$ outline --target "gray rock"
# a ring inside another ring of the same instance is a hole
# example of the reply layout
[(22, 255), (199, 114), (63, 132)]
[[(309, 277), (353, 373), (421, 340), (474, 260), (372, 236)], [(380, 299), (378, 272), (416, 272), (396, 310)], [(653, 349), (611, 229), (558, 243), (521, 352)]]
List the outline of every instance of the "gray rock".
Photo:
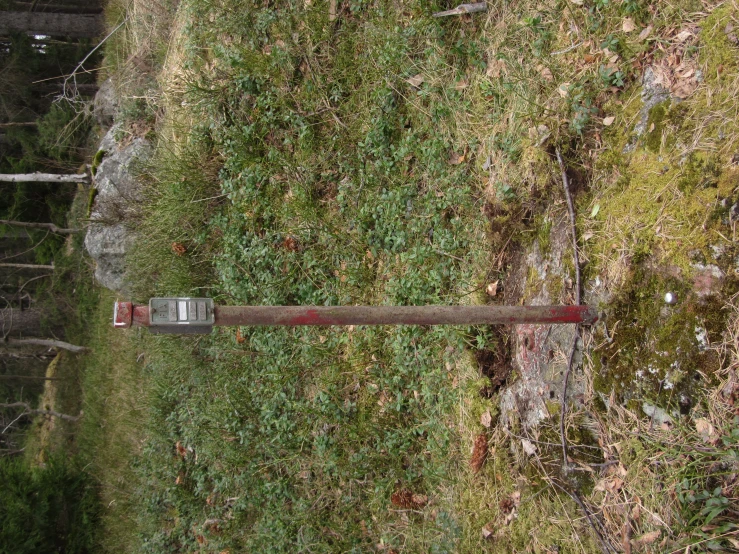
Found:
[[(643, 401), (642, 409), (647, 416), (652, 420), (655, 426), (672, 425), (674, 422), (673, 417), (663, 409), (659, 407)], [(679, 415), (675, 412), (672, 413), (676, 417)]]
[(125, 256), (133, 241), (133, 237), (123, 223), (112, 225), (92, 224), (88, 230), (85, 240), (85, 246), (91, 257), (95, 260), (96, 264), (94, 275), (99, 284), (109, 289), (120, 292), (125, 292)]
[(110, 127), (113, 123), (119, 109), (119, 103), (114, 84), (110, 77), (100, 85), (93, 101), (93, 113), (98, 123), (102, 127)]
[[(516, 420), (525, 429), (533, 428), (549, 416), (548, 402), (561, 403), (563, 394), (563, 376), (575, 331), (574, 326), (564, 325), (524, 324), (513, 328), (512, 364), (520, 378), (500, 393), (500, 421), (504, 428), (513, 428)], [(569, 303), (574, 285), (563, 260), (571, 256), (571, 244), (569, 224), (563, 217), (550, 228), (548, 249), (544, 252), (537, 243), (521, 252), (512, 260), (510, 273), (506, 280), (505, 304), (545, 305)], [(568, 388), (568, 401), (576, 401), (583, 393), (583, 383), (577, 374), (582, 359), (581, 340), (573, 362), (573, 369)]]
[(91, 218), (93, 222), (89, 227), (85, 240), (85, 248), (96, 263), (95, 278), (100, 284), (114, 291), (127, 292), (125, 265), (125, 257), (134, 240), (131, 222), (135, 220), (138, 205), (142, 200), (139, 184), (136, 177), (137, 173), (151, 152), (151, 146), (145, 139), (135, 138), (124, 145), (116, 141), (116, 137), (121, 133), (120, 128), (116, 126), (111, 128), (102, 141), (99, 148), (107, 153), (98, 167), (94, 182), (98, 192), (92, 209)]
[(656, 76), (652, 67), (647, 67), (642, 78), (642, 91), (641, 93), (642, 107), (639, 113), (639, 118), (633, 132), (635, 136), (633, 140), (628, 143), (624, 149), (625, 153), (633, 151), (636, 145), (636, 139), (644, 134), (647, 130), (650, 111), (657, 105), (667, 100), (671, 99), (670, 91), (660, 84), (656, 83)]

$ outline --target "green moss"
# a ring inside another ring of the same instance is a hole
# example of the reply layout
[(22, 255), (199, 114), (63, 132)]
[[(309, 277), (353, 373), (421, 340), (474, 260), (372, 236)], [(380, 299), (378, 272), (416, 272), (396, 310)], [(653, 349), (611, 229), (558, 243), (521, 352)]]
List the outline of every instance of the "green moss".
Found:
[(91, 171), (93, 176), (95, 176), (98, 168), (107, 152), (104, 150), (98, 150), (94, 156), (91, 163)]
[(705, 68), (706, 80), (710, 82), (720, 81), (724, 78), (728, 78), (728, 74), (737, 69), (737, 49), (729, 40), (725, 31), (726, 24), (732, 21), (732, 17), (736, 15), (732, 5), (726, 4), (710, 13), (701, 26), (701, 45), (699, 57)]
[[(638, 408), (645, 399), (659, 405), (676, 407), (678, 397), (693, 397), (695, 386), (707, 376), (711, 380), (720, 366), (715, 353), (700, 343), (698, 336), (702, 329), (706, 330), (709, 342), (719, 341), (726, 319), (726, 311), (721, 309), (722, 301), (718, 296), (701, 301), (691, 295), (691, 285), (674, 277), (665, 277), (639, 268), (613, 303), (607, 321), (611, 342), (605, 341), (599, 356), (594, 357), (595, 390), (607, 396), (615, 391), (619, 402), (627, 405), (631, 402)], [(666, 291), (673, 292), (680, 301), (677, 305), (667, 307), (661, 299)], [(728, 284), (727, 294), (735, 286)]]
[(659, 152), (661, 147), (663, 131), (664, 131), (665, 119), (667, 115), (670, 101), (668, 100), (654, 106), (648, 113), (647, 132), (644, 137), (644, 143), (647, 149), (654, 153)]
[(717, 182), (718, 195), (723, 198), (732, 198), (739, 189), (739, 168), (731, 168), (723, 171), (719, 176)]
[(94, 201), (98, 193), (98, 189), (94, 186), (90, 186), (87, 203), (86, 216), (88, 219), (91, 215)]

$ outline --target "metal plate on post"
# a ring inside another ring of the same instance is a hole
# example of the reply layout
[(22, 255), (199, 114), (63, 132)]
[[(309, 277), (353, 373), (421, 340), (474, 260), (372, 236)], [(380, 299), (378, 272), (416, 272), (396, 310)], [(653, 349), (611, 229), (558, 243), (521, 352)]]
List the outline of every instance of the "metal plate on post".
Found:
[(214, 322), (214, 307), (212, 299), (206, 298), (151, 298), (149, 304), (150, 331), (155, 334), (206, 334), (210, 332)]

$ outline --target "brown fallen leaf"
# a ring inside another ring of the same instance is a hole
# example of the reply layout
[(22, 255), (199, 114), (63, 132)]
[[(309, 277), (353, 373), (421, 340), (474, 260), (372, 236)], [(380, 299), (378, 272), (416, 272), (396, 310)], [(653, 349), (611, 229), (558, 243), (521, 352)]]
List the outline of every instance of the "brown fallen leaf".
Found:
[(476, 437), (473, 447), (472, 458), (471, 456), (470, 465), (474, 473), (478, 473), (484, 465), (488, 455), (488, 436), (483, 432)]
[(424, 76), (422, 74), (418, 74), (406, 80), (410, 85), (416, 88), (419, 88), (420, 86), (425, 80)]
[(184, 255), (187, 251), (185, 246), (181, 243), (177, 242), (173, 242), (171, 246), (172, 252), (179, 256), (180, 256)]
[(496, 525), (492, 522), (487, 523), (482, 529), (482, 537), (487, 540), (492, 539), (494, 535), (496, 530)]
[(466, 153), (459, 154), (453, 151), (450, 155), (448, 162), (452, 165), (458, 165), (464, 162)]
[(500, 78), (501, 74), (505, 72), (506, 64), (504, 60), (496, 59), (489, 62), (486, 71), (486, 76), (493, 78)]
[(397, 508), (406, 509), (422, 509), (428, 502), (428, 497), (425, 495), (415, 494), (408, 489), (398, 489), (391, 496), (391, 504)]
[(630, 33), (634, 31), (636, 27), (635, 26), (633, 19), (629, 18), (625, 18), (622, 22), (622, 29), (624, 33)]
[(530, 441), (527, 439), (521, 439), (522, 448), (527, 455), (531, 456), (535, 454), (537, 449), (535, 445)]
[(651, 33), (653, 29), (653, 25), (648, 25), (647, 27), (642, 30), (638, 36), (638, 41), (643, 41), (647, 38), (648, 38)]
[(488, 408), (481, 416), (480, 421), (483, 426), (487, 428), (490, 428), (492, 423), (492, 417), (489, 409)]
[(183, 446), (181, 442), (177, 441), (175, 446), (176, 448), (177, 454), (183, 458), (186, 458), (187, 454), (187, 450)]
[(646, 533), (635, 539), (631, 541), (632, 546), (639, 546), (648, 545), (653, 543), (660, 537), (661, 532), (658, 530)]
[(496, 280), (496, 281), (489, 283), (486, 288), (486, 293), (491, 297), (495, 297), (497, 294), (498, 290), (499, 280)]
[(283, 241), (282, 245), (286, 250), (291, 251), (297, 251), (298, 249), (298, 245), (297, 240), (293, 237), (289, 235), (288, 234)]
[(697, 431), (704, 443), (715, 443), (718, 439), (718, 435), (715, 430), (714, 426), (705, 418), (700, 418), (695, 421), (696, 432)]

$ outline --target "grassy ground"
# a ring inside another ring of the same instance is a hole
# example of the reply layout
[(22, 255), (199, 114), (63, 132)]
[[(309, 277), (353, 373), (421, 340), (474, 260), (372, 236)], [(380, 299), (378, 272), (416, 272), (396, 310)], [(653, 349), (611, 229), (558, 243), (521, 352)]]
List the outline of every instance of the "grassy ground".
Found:
[[(230, 1), (118, 4), (108, 15), (131, 17), (108, 50), (110, 63), (122, 69), (121, 88), (130, 96), (127, 131), (157, 137), (157, 155), (146, 176), (148, 200), (137, 223), (142, 237), (133, 257), (138, 301), (153, 295), (208, 295), (225, 304), (451, 304), (499, 301), (485, 294), (488, 283), (505, 280), (514, 251), (551, 249), (550, 230), (567, 217), (554, 147), (561, 149), (574, 186), (587, 298), (605, 309), (605, 325), (586, 332), (581, 397), (567, 419), (574, 472), (560, 471), (558, 402), (548, 405), (552, 415), (535, 430), (497, 427), (497, 396), (478, 394), (488, 383), (476, 364), (482, 350), (503, 351), (506, 336), (486, 328), (221, 329), (206, 337), (165, 337), (105, 330), (109, 298), (102, 304), (85, 384), (85, 442), (104, 493), (102, 545), (107, 551), (426, 552), (592, 552), (602, 548), (598, 533), (618, 551), (691, 552), (737, 548), (735, 383), (737, 319), (730, 307), (737, 292), (732, 204), (736, 201), (736, 47), (730, 26), (738, 14), (730, 4), (611, 2), (529, 2), (491, 5), (484, 15), (432, 19), (437, 3), (300, 2), (281, 5)], [(566, 274), (545, 283), (531, 273), (522, 287), (524, 303), (546, 287), (554, 302), (572, 302), (573, 265), (565, 260)], [(640, 115), (641, 74), (653, 65), (664, 87), (683, 102), (663, 102)], [(487, 460), (478, 473), (470, 465), (472, 445), (480, 435)], [(723, 274), (708, 295), (700, 296), (708, 265)], [(672, 414), (670, 424), (648, 416), (644, 403), (657, 404)], [(681, 300), (672, 308), (660, 300), (668, 290)], [(589, 506), (596, 533), (574, 498)], [(643, 134), (632, 131), (643, 115)]]

